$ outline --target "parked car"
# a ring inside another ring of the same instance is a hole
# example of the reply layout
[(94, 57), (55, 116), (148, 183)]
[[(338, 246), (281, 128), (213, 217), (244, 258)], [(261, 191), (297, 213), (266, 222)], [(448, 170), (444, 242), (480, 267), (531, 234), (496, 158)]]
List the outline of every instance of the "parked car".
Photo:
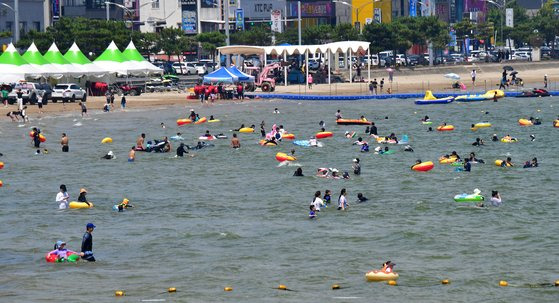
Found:
[(58, 84), (53, 88), (52, 97), (52, 102), (56, 103), (59, 99), (65, 102), (75, 102), (76, 100), (80, 100), (86, 103), (87, 96), (87, 92), (78, 85), (74, 83), (70, 83), (66, 84)]
[(205, 63), (199, 62), (187, 62), (187, 64), (192, 64), (196, 69), (196, 73), (199, 75), (205, 75), (208, 71)]
[(142, 86), (125, 83), (119, 83), (113, 85), (112, 89), (117, 92), (117, 95), (124, 95), (137, 96), (144, 92), (144, 87)]
[(189, 63), (181, 62), (174, 62), (172, 66), (175, 71), (176, 75), (177, 74), (196, 75), (198, 72), (196, 68), (193, 64)]
[(409, 63), (409, 59), (406, 60), (406, 56), (403, 54), (397, 54), (396, 57), (396, 63), (399, 65), (407, 66)]
[(428, 65), (429, 63), (423, 56), (415, 55), (408, 56), (408, 57), (410, 64), (411, 65), (415, 66), (416, 65)]
[(531, 52), (520, 51), (516, 51), (512, 56), (512, 60), (529, 60), (531, 56)]
[(174, 68), (173, 67), (173, 62), (167, 61), (156, 61), (152, 63), (154, 64), (154, 65), (162, 69), (164, 69), (163, 70), (165, 74), (174, 74), (176, 73)]
[(37, 103), (37, 96), (42, 95), (44, 91), (41, 84), (38, 83), (26, 82), (16, 84), (12, 90), (8, 95), (8, 104), (14, 104), (17, 100), (17, 92), (21, 89), (22, 93), (23, 105), (28, 103), (32, 105)]

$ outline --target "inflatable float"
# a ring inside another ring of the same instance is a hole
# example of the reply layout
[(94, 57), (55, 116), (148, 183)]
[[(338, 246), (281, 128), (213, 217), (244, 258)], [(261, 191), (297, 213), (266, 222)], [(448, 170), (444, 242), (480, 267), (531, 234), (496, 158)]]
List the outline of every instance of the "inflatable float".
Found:
[(240, 128), (239, 131), (241, 133), (253, 133), (254, 131), (254, 129), (253, 128), (245, 127), (244, 128)]
[[(43, 134), (39, 134), (39, 138), (40, 142), (46, 142), (46, 138)], [(29, 134), (29, 135), (32, 139), (34, 135), (34, 131), (31, 131)]]
[(319, 132), (315, 135), (316, 139), (321, 139), (326, 138), (333, 137), (333, 133), (328, 131), (324, 131), (326, 132)]
[[(502, 167), (502, 165), (504, 161), (502, 160), (497, 160), (494, 162), (496, 166)], [(506, 164), (506, 167), (511, 167), (511, 165), (510, 164)]]
[(107, 138), (103, 138), (101, 141), (102, 144), (111, 143), (113, 142), (113, 139), (109, 137), (105, 137)]
[(430, 90), (427, 90), (423, 99), (416, 100), (415, 103), (417, 105), (441, 104), (447, 104), (453, 102), (455, 98), (451, 96), (444, 98), (436, 98), (432, 93)]
[(296, 140), (292, 143), (298, 146), (309, 147), (321, 147), (324, 145), (320, 142), (316, 142), (318, 143), (315, 145), (311, 145), (310, 140)]
[(375, 139), (378, 142), (376, 143), (383, 144), (381, 143), (388, 144), (395, 144), (399, 143), (397, 141), (393, 139), (389, 139), (388, 137), (382, 137), (376, 136)]
[(455, 195), (454, 197), (454, 201), (457, 202), (480, 202), (484, 201), (484, 196), (477, 194), (470, 194), (462, 193), (464, 194)]
[(518, 139), (516, 138), (511, 137), (507, 138), (508, 137), (503, 137), (501, 140), (501, 142), (506, 143), (513, 143), (518, 141)]
[(69, 203), (69, 208), (72, 209), (80, 209), (91, 208), (95, 205), (93, 203), (89, 202), (89, 204), (84, 202), (81, 202), (73, 201)]
[(483, 94), (474, 94), (457, 96), (454, 101), (461, 102), (470, 102), (477, 101), (492, 100), (496, 94), (497, 98), (502, 98), (505, 96), (504, 91), (500, 90), (490, 90)]
[(547, 97), (551, 96), (549, 92), (547, 90), (543, 89), (534, 89), (530, 91), (524, 91), (520, 94), (514, 97), (519, 98), (538, 97)]
[(67, 250), (66, 254), (67, 258), (63, 260), (59, 260), (57, 254), (51, 254), (50, 252), (45, 255), (45, 258), (46, 262), (50, 263), (54, 263), (69, 262), (73, 263), (77, 262), (80, 258), (79, 254), (78, 253), (73, 251)]
[(266, 140), (260, 140), (259, 143), (259, 145), (264, 146), (276, 146), (278, 145), (271, 142), (267, 142)]
[(284, 139), (291, 140), (295, 139), (295, 135), (290, 133), (286, 133), (280, 136), (282, 137), (280, 138)]
[(530, 120), (526, 119), (519, 119), (518, 122), (520, 126), (532, 126), (533, 124), (534, 123)]
[(178, 119), (177, 121), (177, 125), (180, 126), (181, 126), (192, 123), (192, 120), (188, 119)]
[(374, 270), (366, 273), (365, 276), (366, 280), (370, 282), (376, 282), (387, 281), (396, 280), (399, 278), (399, 274), (394, 272), (388, 273), (378, 270)]
[(183, 137), (178, 135), (173, 135), (175, 136), (171, 136), (169, 139), (173, 141), (181, 141), (185, 139)]
[(201, 140), (205, 140), (210, 141), (217, 139), (217, 137), (216, 137), (212, 135), (213, 136), (201, 136), (197, 139)]
[(278, 152), (275, 156), (276, 160), (280, 162), (289, 161), (293, 161), (297, 160), (296, 157), (288, 155), (288, 154), (280, 152)]
[(559, 128), (559, 120), (554, 120), (553, 122), (553, 126), (556, 128)]
[(430, 171), (434, 166), (433, 162), (429, 161), (425, 162), (423, 162), (412, 166), (411, 169), (415, 171), (421, 171), (423, 172)]
[(213, 123), (220, 122), (220, 120), (218, 119), (214, 119), (206, 121), (209, 123)]
[(431, 121), (422, 121), (422, 124), (425, 125), (431, 125), (434, 123)]
[(436, 128), (438, 132), (439, 131), (452, 131), (454, 130), (454, 126), (452, 125), (441, 125)]
[(472, 130), (476, 130), (482, 128), (488, 128), (492, 126), (492, 124), (488, 122), (480, 122), (473, 125), (475, 126), (470, 129)]
[(206, 122), (207, 122), (207, 118), (205, 117), (203, 117), (201, 118), (195, 122), (193, 123), (197, 125), (202, 124)]
[(228, 137), (227, 135), (221, 134), (216, 135), (218, 136), (214, 136), (218, 139), (227, 139)]
[(459, 160), (455, 157), (452, 157), (448, 158), (444, 157), (440, 157), (439, 159), (439, 163), (442, 164), (451, 164), (456, 162)]
[(336, 122), (339, 125), (370, 125), (373, 123), (365, 119), (364, 120), (360, 119), (337, 119)]

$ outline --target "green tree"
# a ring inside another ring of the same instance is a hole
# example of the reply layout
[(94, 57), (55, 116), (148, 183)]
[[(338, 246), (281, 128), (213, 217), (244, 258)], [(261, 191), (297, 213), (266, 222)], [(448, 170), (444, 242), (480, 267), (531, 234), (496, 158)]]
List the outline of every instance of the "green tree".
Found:
[(332, 41), (332, 34), (333, 30), (331, 25), (323, 24), (320, 25), (303, 28), (302, 35), (302, 43), (312, 45), (319, 44), (323, 44)]
[(544, 40), (552, 45), (552, 50), (556, 49), (555, 48), (555, 38), (559, 30), (559, 20), (555, 14), (552, 5), (552, 1), (548, 1), (538, 12), (538, 13), (534, 18), (534, 23), (535, 27), (539, 32), (539, 34)]
[(217, 48), (225, 45), (226, 40), (226, 36), (219, 32), (206, 32), (208, 33), (203, 33), (196, 35), (196, 40), (202, 44), (202, 49), (210, 53), (214, 62), (216, 56)]
[[(508, 34), (512, 34), (513, 29), (505, 26), (505, 21), (503, 15), (503, 10), (492, 5), (492, 7), (489, 11), (487, 17), (487, 21), (492, 23), (499, 36), (500, 36), (501, 32), (501, 23), (503, 26), (503, 34), (504, 38), (509, 37)], [(530, 22), (530, 18), (527, 14), (526, 9), (520, 6), (515, 2), (511, 2), (507, 4), (507, 8), (513, 8), (514, 12), (514, 28), (516, 28)], [(499, 38), (499, 43), (501, 42)]]
[[(191, 50), (195, 44), (195, 42), (193, 38), (186, 36), (182, 30), (178, 28), (163, 28), (159, 33), (154, 48), (157, 52), (162, 51), (167, 55), (169, 60), (172, 55), (177, 55), (179, 62), (181, 62), (182, 56), (182, 52), (187, 50)], [(181, 67), (182, 70), (182, 64)]]
[(352, 41), (359, 40), (360, 36), (359, 32), (355, 27), (348, 23), (342, 23), (344, 24), (339, 24), (337, 25), (332, 29), (331, 38), (334, 41)]
[[(385, 23), (381, 23), (379, 24), (374, 22), (364, 26), (362, 36), (364, 40), (371, 43), (370, 48), (370, 52), (377, 55), (381, 52), (388, 49), (393, 49), (394, 44), (393, 43), (393, 33), (392, 29), (390, 25)], [(379, 64), (380, 66), (380, 59)]]
[(281, 33), (276, 33), (276, 43), (279, 44), (285, 44), (285, 43), (293, 45), (298, 45), (298, 32), (297, 28), (288, 28), (290, 29), (286, 29)]
[(231, 40), (231, 44), (245, 45), (262, 46), (267, 46), (271, 45), (272, 39), (271, 40), (272, 35), (269, 26), (265, 25), (253, 26), (250, 30), (242, 31), (238, 31), (234, 33), (230, 36)]

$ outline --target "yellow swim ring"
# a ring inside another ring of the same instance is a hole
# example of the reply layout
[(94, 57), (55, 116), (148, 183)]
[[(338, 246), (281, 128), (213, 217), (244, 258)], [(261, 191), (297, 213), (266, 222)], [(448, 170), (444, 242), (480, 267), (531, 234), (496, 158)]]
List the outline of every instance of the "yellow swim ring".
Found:
[(388, 273), (378, 270), (374, 270), (367, 273), (366, 273), (365, 277), (367, 281), (372, 282), (396, 280), (399, 278), (399, 274), (394, 272)]
[(93, 203), (89, 202), (89, 206), (87, 203), (83, 202), (81, 202), (73, 201), (69, 203), (69, 208), (74, 209), (80, 209), (91, 208), (94, 206)]
[(246, 127), (239, 129), (239, 132), (242, 133), (253, 133), (254, 131), (254, 129), (249, 127)]

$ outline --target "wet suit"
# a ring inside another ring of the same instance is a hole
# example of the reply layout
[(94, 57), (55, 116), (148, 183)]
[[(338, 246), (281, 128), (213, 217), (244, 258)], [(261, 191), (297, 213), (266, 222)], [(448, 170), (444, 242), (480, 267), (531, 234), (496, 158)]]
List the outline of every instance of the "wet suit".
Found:
[(183, 144), (181, 144), (177, 149), (176, 151), (176, 155), (180, 157), (183, 157), (184, 155), (184, 153), (188, 153), (189, 152), (185, 149), (189, 148)]
[(95, 262), (95, 259), (92, 252), (92, 237), (91, 233), (87, 232), (83, 235), (81, 250), (84, 254), (85, 255), (81, 258), (83, 259), (91, 262)]
[(34, 147), (36, 148), (40, 148), (40, 139), (39, 134), (40, 136), (40, 130), (38, 130), (33, 133), (33, 137)]
[(88, 204), (89, 205), (90, 205), (86, 198), (86, 196), (82, 193), (81, 192), (78, 198), (78, 202), (83, 202)]

